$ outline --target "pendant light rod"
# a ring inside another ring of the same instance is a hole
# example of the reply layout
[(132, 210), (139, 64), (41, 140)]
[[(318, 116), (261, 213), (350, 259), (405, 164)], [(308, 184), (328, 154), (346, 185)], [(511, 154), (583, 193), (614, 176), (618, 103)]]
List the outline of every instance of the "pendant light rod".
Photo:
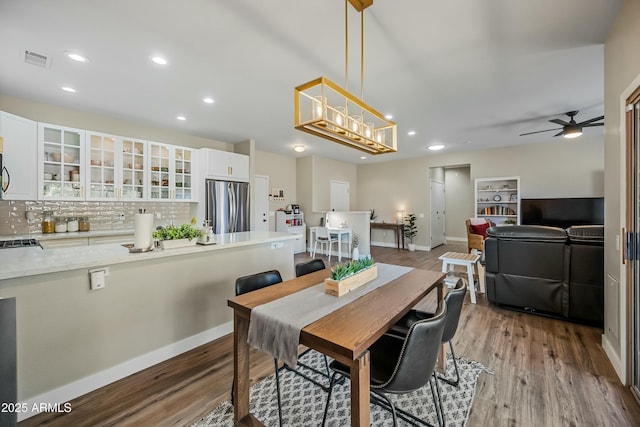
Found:
[(361, 59), (360, 63), (361, 69), (361, 89), (360, 100), (364, 100), (363, 94), (364, 80), (364, 12), (360, 10), (361, 24)]
[(349, 84), (348, 75), (348, 71), (349, 67), (348, 64), (349, 60), (348, 41), (348, 0), (345, 0), (345, 88), (348, 92), (348, 82)]

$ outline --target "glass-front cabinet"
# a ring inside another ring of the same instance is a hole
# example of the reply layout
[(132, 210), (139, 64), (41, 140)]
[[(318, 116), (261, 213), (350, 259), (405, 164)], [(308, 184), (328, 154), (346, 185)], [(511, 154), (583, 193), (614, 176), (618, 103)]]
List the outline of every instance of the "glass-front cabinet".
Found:
[(174, 195), (176, 200), (192, 200), (192, 150), (187, 148), (179, 147), (175, 147), (174, 169), (175, 179), (175, 186)]
[(118, 145), (118, 139), (114, 136), (95, 133), (87, 133), (89, 149), (89, 156), (87, 168), (89, 170), (87, 186), (89, 190), (86, 198), (90, 200), (103, 199), (118, 199), (117, 165)]
[(193, 197), (192, 186), (192, 167), (193, 151), (188, 148), (157, 143), (148, 142), (149, 154), (149, 199), (155, 200), (192, 201)]
[(81, 200), (85, 198), (85, 189), (83, 184), (85, 180), (85, 154), (84, 143), (85, 131), (61, 126), (40, 123), (38, 127), (39, 161), (39, 182), (38, 195), (40, 199)]
[(146, 142), (137, 140), (92, 132), (87, 132), (87, 136), (89, 148), (89, 157), (87, 167), (90, 171), (87, 184), (89, 191), (87, 195), (87, 200), (141, 200), (146, 197), (145, 186), (145, 163)]
[(121, 189), (120, 198), (127, 200), (141, 200), (147, 198), (145, 183), (146, 161), (146, 152), (147, 145), (145, 141), (141, 141), (129, 138), (123, 138), (121, 152), (122, 158)]

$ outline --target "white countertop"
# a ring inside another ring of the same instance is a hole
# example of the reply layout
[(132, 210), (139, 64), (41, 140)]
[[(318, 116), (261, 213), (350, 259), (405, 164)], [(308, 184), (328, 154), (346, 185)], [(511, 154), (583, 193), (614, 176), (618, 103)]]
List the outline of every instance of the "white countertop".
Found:
[(188, 247), (164, 250), (158, 249), (143, 253), (130, 253), (128, 249), (118, 244), (106, 244), (59, 248), (44, 249), (37, 247), (2, 249), (0, 261), (0, 280), (78, 269), (99, 267), (114, 264), (141, 261), (174, 256), (228, 249), (235, 247), (252, 245), (296, 239), (298, 235), (283, 233), (249, 231), (245, 232), (216, 235), (216, 244), (210, 245), (197, 245)]

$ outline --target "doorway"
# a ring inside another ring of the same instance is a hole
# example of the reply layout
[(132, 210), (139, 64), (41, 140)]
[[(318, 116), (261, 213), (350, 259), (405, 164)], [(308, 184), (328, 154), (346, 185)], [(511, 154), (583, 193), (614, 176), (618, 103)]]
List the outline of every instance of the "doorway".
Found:
[(432, 249), (446, 243), (445, 232), (445, 183), (437, 180), (431, 179), (430, 182), (430, 228), (431, 232), (430, 239), (430, 248)]
[(269, 177), (261, 175), (254, 175), (254, 192), (255, 214), (255, 218), (254, 231), (269, 231), (270, 227), (269, 218), (269, 198), (268, 194), (269, 182)]
[(631, 382), (631, 390), (639, 401), (640, 399), (640, 249), (639, 245), (640, 221), (640, 88), (639, 86), (627, 100), (626, 105), (626, 142), (627, 168), (626, 215), (627, 240), (629, 243), (626, 258), (627, 295), (629, 320), (629, 355), (628, 359), (630, 366)]

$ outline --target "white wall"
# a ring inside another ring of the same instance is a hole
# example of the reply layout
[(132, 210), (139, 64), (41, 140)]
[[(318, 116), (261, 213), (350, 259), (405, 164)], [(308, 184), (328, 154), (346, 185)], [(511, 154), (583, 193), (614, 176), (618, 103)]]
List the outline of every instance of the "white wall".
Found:
[(466, 230), (465, 221), (474, 215), (474, 194), (473, 183), (470, 177), (470, 166), (465, 166), (448, 168), (444, 170), (445, 174), (445, 236), (449, 239), (453, 239), (466, 241), (467, 237)]

